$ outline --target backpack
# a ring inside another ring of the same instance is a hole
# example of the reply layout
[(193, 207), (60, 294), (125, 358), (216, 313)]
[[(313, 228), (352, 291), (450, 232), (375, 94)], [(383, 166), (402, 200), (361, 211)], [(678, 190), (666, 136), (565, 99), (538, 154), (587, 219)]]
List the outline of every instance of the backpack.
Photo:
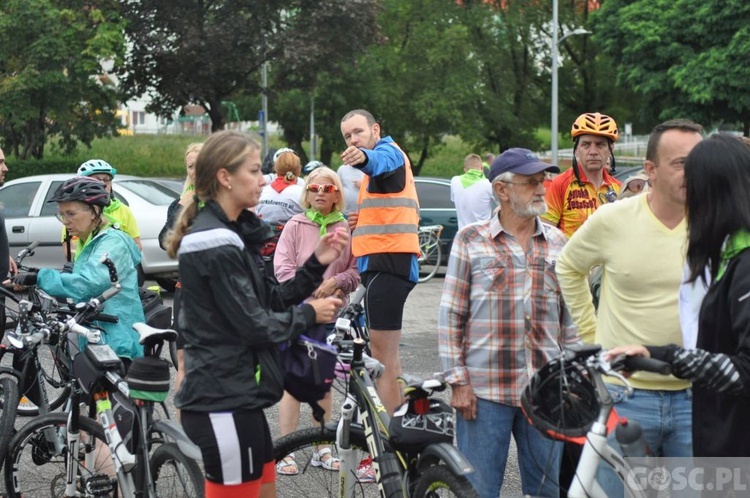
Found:
[(336, 348), (327, 344), (325, 325), (317, 325), (295, 339), (282, 346), (282, 353), (284, 372), (284, 389), (300, 402), (307, 403), (311, 406), (314, 419), (322, 424), (324, 411), (318, 402), (323, 399), (330, 390), (334, 380), (337, 361), (337, 352)]

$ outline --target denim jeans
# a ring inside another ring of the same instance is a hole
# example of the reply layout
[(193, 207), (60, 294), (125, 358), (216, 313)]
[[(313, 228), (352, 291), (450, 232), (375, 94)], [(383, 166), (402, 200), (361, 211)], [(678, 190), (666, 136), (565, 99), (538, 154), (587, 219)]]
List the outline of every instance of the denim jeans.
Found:
[[(674, 391), (634, 389), (633, 396), (627, 396), (624, 387), (610, 384), (608, 387), (613, 397), (618, 415), (636, 421), (641, 425), (646, 440), (653, 456), (680, 457), (692, 457), (692, 391), (689, 389)], [(609, 465), (601, 461), (597, 474), (598, 481), (609, 498), (623, 497), (624, 492), (623, 484)], [(608, 437), (608, 444), (619, 453), (623, 454), (612, 430)]]
[(477, 418), (468, 422), (458, 413), (456, 430), (458, 447), (474, 468), (475, 472), (467, 476), (481, 498), (497, 498), (502, 487), (509, 448), (511, 433), (514, 437), (517, 447), (523, 493), (537, 496), (558, 497), (558, 477), (562, 448), (562, 444), (546, 438), (528, 423), (520, 408), (477, 399)]

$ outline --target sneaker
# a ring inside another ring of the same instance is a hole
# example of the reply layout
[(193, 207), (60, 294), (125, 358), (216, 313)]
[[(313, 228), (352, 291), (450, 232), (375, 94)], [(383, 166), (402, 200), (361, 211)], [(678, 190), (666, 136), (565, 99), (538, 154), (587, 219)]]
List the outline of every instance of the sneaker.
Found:
[(356, 473), (357, 478), (359, 483), (372, 483), (376, 482), (376, 474), (373, 465), (371, 456), (368, 456), (359, 463)]

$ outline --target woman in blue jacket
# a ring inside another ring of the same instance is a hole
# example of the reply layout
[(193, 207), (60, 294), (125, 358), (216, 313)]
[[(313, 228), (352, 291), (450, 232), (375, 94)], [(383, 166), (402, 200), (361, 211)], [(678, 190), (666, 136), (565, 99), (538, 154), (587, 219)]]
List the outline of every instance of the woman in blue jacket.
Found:
[(133, 323), (146, 321), (138, 292), (136, 268), (141, 259), (141, 253), (131, 237), (123, 232), (110, 226), (109, 222), (102, 215), (103, 210), (110, 202), (110, 196), (104, 183), (88, 177), (75, 177), (63, 183), (48, 202), (58, 202), (59, 212), (55, 215), (65, 226), (69, 233), (79, 238), (78, 256), (70, 274), (52, 269), (41, 269), (37, 272), (22, 272), (13, 281), (22, 285), (36, 285), (49, 294), (58, 297), (69, 298), (76, 302), (84, 302), (99, 295), (111, 286), (108, 268), (101, 261), (105, 254), (115, 264), (122, 290), (104, 303), (103, 313), (119, 317), (119, 323), (95, 322), (107, 333), (103, 335), (105, 343), (110, 345), (118, 356), (125, 360), (125, 367), (129, 366), (129, 360), (143, 355), (143, 349), (139, 342), (139, 335), (132, 327)]

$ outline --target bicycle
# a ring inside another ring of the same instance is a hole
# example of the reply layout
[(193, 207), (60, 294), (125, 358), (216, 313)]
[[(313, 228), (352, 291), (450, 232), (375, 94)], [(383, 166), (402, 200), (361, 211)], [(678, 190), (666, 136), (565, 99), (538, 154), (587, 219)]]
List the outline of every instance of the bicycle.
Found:
[[(129, 382), (136, 383), (131, 377), (137, 366), (155, 368), (153, 378), (137, 379), (139, 390), (134, 390), (121, 376), (122, 362), (108, 345), (101, 343), (101, 331), (82, 327), (75, 316), (63, 319), (56, 318), (34, 323), (34, 330), (23, 339), (32, 342), (39, 342), (57, 336), (69, 370), (77, 378), (72, 382), (70, 413), (50, 413), (34, 418), (19, 431), (11, 441), (5, 466), (6, 488), (10, 496), (38, 496), (51, 491), (53, 496), (100, 496), (121, 491), (123, 496), (175, 496), (177, 487), (183, 496), (202, 496), (204, 482), (202, 472), (196, 461), (200, 458), (200, 452), (186, 436), (179, 425), (170, 420), (153, 419), (154, 404), (165, 399), (169, 388), (169, 364), (160, 358), (164, 342), (176, 340), (176, 331), (153, 328), (145, 324), (136, 324), (145, 353), (144, 361), (135, 360), (129, 371)], [(110, 260), (103, 261), (109, 268), (112, 286), (101, 295), (80, 306), (79, 314), (97, 313), (107, 299), (120, 291), (116, 270)], [(132, 429), (123, 435), (115, 423), (111, 399), (118, 393), (125, 397), (120, 403), (136, 413)], [(88, 396), (89, 415), (98, 417), (100, 424), (80, 413), (84, 391)], [(78, 349), (79, 335), (89, 341), (85, 349)], [(127, 437), (132, 436), (132, 451), (128, 448)]]
[[(389, 498), (400, 497), (420, 498), (437, 496), (444, 491), (459, 497), (474, 498), (476, 493), (466, 477), (474, 469), (453, 444), (453, 409), (431, 396), (447, 387), (442, 380), (404, 376), (406, 403), (395, 412), (391, 420), (378, 396), (371, 376), (377, 378), (382, 371), (382, 364), (363, 355), (365, 343), (359, 338), (352, 341), (336, 340), (344, 362), (351, 358), (345, 399), (341, 406), (338, 422), (319, 427), (300, 430), (278, 439), (274, 445), (274, 455), (277, 462), (295, 451), (299, 473), (292, 476), (278, 476), (276, 484), (278, 497), (305, 496), (319, 492), (327, 496), (350, 497), (380, 496)], [(313, 462), (313, 455), (318, 445), (328, 445), (340, 462), (339, 472), (316, 468)], [(374, 483), (365, 483), (357, 468), (364, 455), (370, 455), (374, 472)]]
[[(530, 424), (550, 438), (583, 444), (583, 451), (567, 496), (571, 498), (607, 498), (596, 478), (596, 474), (601, 460), (608, 464), (624, 482), (632, 472), (627, 460), (608, 444), (606, 436), (614, 430), (616, 439), (625, 455), (631, 457), (645, 457), (650, 455), (640, 425), (634, 420), (619, 419), (613, 407), (614, 402), (602, 376), (611, 376), (620, 380), (625, 386), (628, 393), (632, 394), (632, 386), (620, 372), (648, 371), (668, 375), (672, 367), (667, 363), (650, 358), (620, 356), (610, 361), (605, 360), (599, 344), (565, 348), (560, 358), (553, 360), (540, 369), (532, 378), (521, 397), (521, 407)], [(646, 493), (625, 487), (627, 496), (646, 498)]]
[(418, 283), (426, 282), (436, 275), (442, 263), (442, 248), (440, 236), (444, 227), (441, 225), (432, 225), (428, 226), (420, 226), (418, 230), (420, 253), (418, 257), (419, 269)]
[[(30, 286), (24, 290), (28, 298), (28, 304), (22, 308), (17, 307), (22, 301), (4, 288), (1, 293), (16, 303), (17, 310), (7, 309), (13, 319), (14, 326), (6, 335), (7, 340), (4, 348), (0, 348), (0, 361), (9, 353), (13, 356), (12, 367), (19, 382), (20, 399), (17, 414), (21, 416), (34, 416), (56, 410), (61, 407), (70, 396), (69, 381), (69, 373), (64, 372), (61, 366), (56, 344), (47, 344), (43, 347), (42, 343), (26, 343), (17, 338), (29, 335), (26, 329), (30, 321), (38, 320), (44, 321), (47, 316), (58, 314), (75, 314), (79, 311), (73, 306), (49, 295), (36, 286)], [(156, 328), (171, 328), (171, 308), (164, 306), (159, 295), (151, 291), (140, 289), (146, 324)], [(99, 312), (91, 313), (92, 308), (88, 307), (88, 315), (76, 314), (76, 321), (86, 326), (95, 321), (116, 322), (119, 318)], [(23, 260), (33, 255), (38, 242), (33, 242), (17, 254), (16, 263), (20, 271), (34, 271), (37, 269), (23, 266)], [(174, 341), (170, 345), (170, 353), (174, 352)], [(176, 368), (176, 361), (172, 355), (173, 364)]]

